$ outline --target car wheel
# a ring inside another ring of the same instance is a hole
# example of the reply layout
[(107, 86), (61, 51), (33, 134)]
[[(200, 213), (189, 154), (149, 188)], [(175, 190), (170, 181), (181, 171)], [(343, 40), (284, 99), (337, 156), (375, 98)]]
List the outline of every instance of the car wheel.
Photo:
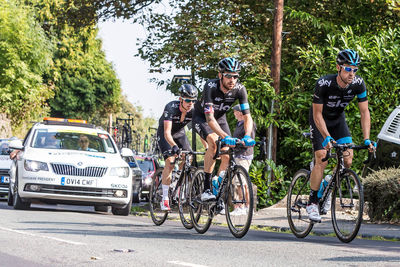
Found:
[(14, 191), (13, 198), (13, 208), (18, 210), (22, 210), (29, 209), (31, 204), (30, 202), (26, 202), (22, 201), (22, 200), (19, 195), (18, 190), (18, 179), (16, 174), (16, 180), (14, 184), (14, 188), (13, 193)]
[(7, 202), (8, 206), (13, 206), (13, 196), (11, 191), (12, 191), (10, 186), (9, 185), (8, 192), (8, 197)]
[(124, 216), (128, 216), (130, 213), (132, 205), (132, 197), (129, 202), (125, 207), (121, 208), (112, 207), (112, 213), (113, 215)]
[(141, 188), (139, 188), (138, 192), (134, 192), (133, 195), (133, 203), (140, 203), (141, 197)]
[(94, 206), (94, 210), (97, 212), (109, 212), (109, 206)]

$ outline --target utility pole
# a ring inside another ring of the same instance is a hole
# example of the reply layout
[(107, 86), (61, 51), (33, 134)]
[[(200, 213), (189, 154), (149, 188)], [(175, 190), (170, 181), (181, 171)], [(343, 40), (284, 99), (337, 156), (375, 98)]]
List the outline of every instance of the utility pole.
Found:
[[(275, 94), (279, 96), (280, 90), (280, 79), (281, 57), (282, 36), (283, 20), (283, 16), (284, 0), (274, 0), (275, 10), (274, 24), (273, 37), (273, 44), (271, 60), (271, 75), (273, 79), (273, 86), (275, 90)], [(273, 146), (269, 146), (269, 153), (268, 157), (276, 163), (277, 139), (277, 127), (271, 124), (269, 132), (269, 143)], [(272, 101), (271, 109), (271, 113), (273, 113), (275, 108), (279, 115), (279, 106)]]

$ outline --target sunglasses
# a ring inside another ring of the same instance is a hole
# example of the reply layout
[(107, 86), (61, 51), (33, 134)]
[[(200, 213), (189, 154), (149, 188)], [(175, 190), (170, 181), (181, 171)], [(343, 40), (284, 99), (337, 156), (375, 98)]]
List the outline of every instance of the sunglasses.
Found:
[(182, 99), (187, 103), (192, 103), (190, 102), (194, 103), (198, 100), (195, 99)]
[(237, 74), (224, 73), (223, 76), (229, 79), (234, 78), (234, 79), (238, 79), (239, 77), (239, 75)]
[(88, 140), (79, 140), (80, 143), (88, 143), (90, 141)]
[(355, 74), (358, 70), (358, 68), (353, 68), (341, 65), (341, 67), (347, 72), (351, 72), (352, 70)]

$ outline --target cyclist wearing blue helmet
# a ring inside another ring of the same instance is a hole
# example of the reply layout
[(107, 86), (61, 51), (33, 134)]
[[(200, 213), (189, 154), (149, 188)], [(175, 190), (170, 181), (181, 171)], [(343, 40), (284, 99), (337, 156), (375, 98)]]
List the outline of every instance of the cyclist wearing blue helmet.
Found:
[[(253, 128), (253, 121), (250, 114), (246, 88), (238, 81), (240, 69), (240, 63), (233, 58), (228, 57), (221, 60), (218, 64), (218, 78), (209, 80), (205, 84), (202, 97), (195, 105), (193, 116), (193, 121), (196, 132), (208, 143), (208, 149), (205, 155), (204, 164), (205, 178), (204, 187), (204, 191), (201, 197), (202, 201), (212, 200), (216, 198), (211, 191), (211, 174), (215, 165), (215, 161), (213, 157), (216, 151), (216, 141), (219, 137), (223, 138), (224, 143), (231, 146), (235, 145), (237, 139), (232, 137), (226, 118), (226, 113), (237, 99), (239, 102), (241, 111), (244, 116), (244, 123), (245, 135), (242, 140), (246, 146), (254, 146), (255, 142), (250, 136)], [(229, 155), (222, 155), (220, 168), (218, 173), (226, 169), (229, 162)]]
[[(315, 165), (311, 173), (310, 194), (307, 210), (310, 220), (319, 222), (321, 219), (317, 204), (318, 200), (317, 194), (320, 186), (327, 163), (322, 161), (328, 151), (332, 146), (331, 142), (335, 142), (341, 144), (352, 143), (350, 131), (346, 122), (344, 108), (357, 96), (361, 118), (361, 122), (364, 144), (369, 145), (371, 152), (374, 148), (374, 142), (369, 141), (370, 129), (370, 115), (368, 105), (366, 86), (362, 78), (356, 74), (361, 61), (357, 52), (350, 49), (346, 49), (339, 52), (336, 60), (337, 64), (336, 66), (338, 73), (324, 76), (317, 81), (313, 98), (313, 102), (309, 114), (309, 121), (315, 159)], [(348, 150), (349, 154), (344, 159), (345, 166), (348, 168), (352, 165), (353, 151)], [(330, 209), (331, 197), (329, 196), (324, 208), (325, 213)]]

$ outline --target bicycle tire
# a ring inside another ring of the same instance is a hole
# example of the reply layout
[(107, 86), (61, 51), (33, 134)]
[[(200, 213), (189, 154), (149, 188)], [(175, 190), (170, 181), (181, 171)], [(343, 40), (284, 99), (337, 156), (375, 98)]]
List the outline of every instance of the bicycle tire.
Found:
[(332, 215), (332, 222), (334, 230), (338, 239), (345, 243), (351, 242), (357, 235), (361, 225), (363, 213), (364, 201), (363, 189), (358, 175), (352, 169), (344, 169), (343, 173), (340, 176), (339, 183), (333, 188), (331, 209)]
[(193, 224), (191, 220), (189, 207), (190, 195), (190, 185), (192, 174), (192, 172), (188, 172), (185, 176), (183, 181), (179, 189), (178, 205), (179, 215), (183, 226), (187, 229), (191, 229), (193, 228)]
[(308, 200), (310, 187), (309, 185), (310, 175), (310, 171), (304, 169), (300, 169), (294, 175), (288, 192), (287, 199), (287, 216), (289, 225), (292, 232), (295, 236), (299, 238), (303, 238), (307, 236), (311, 231), (314, 224), (308, 219), (308, 215), (306, 211), (306, 207)]
[(209, 212), (210, 203), (201, 201), (201, 194), (203, 193), (204, 183), (204, 171), (201, 167), (194, 173), (190, 189), (190, 212), (191, 220), (195, 229), (198, 233), (203, 234), (208, 230), (212, 222), (212, 219)]
[(150, 189), (149, 204), (151, 217), (155, 225), (159, 226), (163, 224), (167, 218), (169, 212), (165, 211), (161, 211), (162, 192), (162, 186), (161, 180), (163, 168), (162, 168), (157, 169), (157, 170), (153, 176), (152, 183)]
[(248, 173), (244, 167), (236, 165), (230, 176), (227, 186), (225, 190), (225, 211), (228, 227), (233, 236), (237, 238), (241, 238), (246, 235), (250, 227), (252, 220), (254, 204), (252, 184)]

